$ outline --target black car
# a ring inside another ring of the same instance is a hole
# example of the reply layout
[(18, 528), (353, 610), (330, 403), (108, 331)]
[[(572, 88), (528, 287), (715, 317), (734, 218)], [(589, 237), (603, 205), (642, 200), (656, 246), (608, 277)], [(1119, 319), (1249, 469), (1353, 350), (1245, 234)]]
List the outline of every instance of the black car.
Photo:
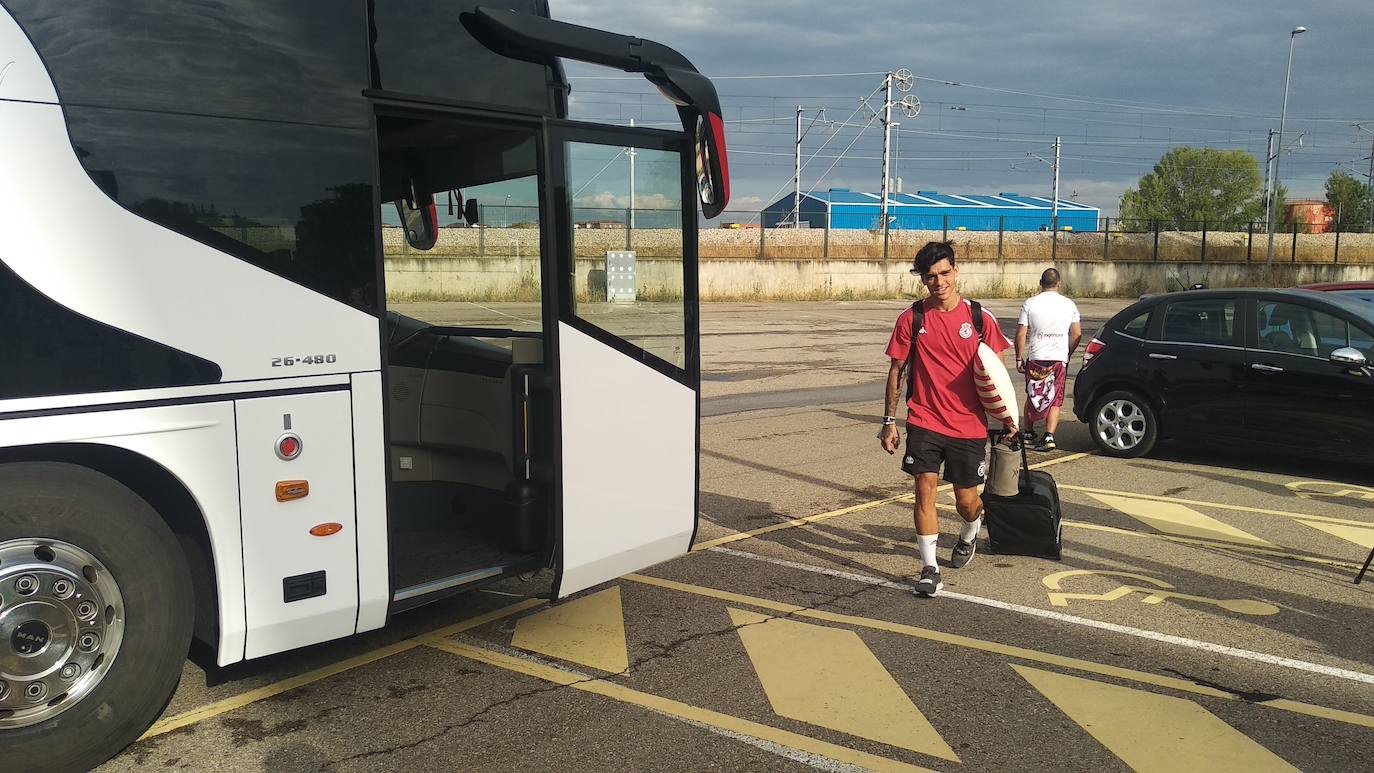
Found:
[(1097, 447), (1112, 457), (1135, 457), (1149, 452), (1159, 438), (1221, 440), (1247, 444), (1268, 444), (1353, 457), (1370, 457), (1374, 428), (1374, 361), (1374, 304), (1337, 294), (1298, 289), (1239, 289), (1235, 290), (1195, 290), (1146, 297), (1115, 315), (1088, 344), (1074, 387), (1074, 413), (1088, 428)]

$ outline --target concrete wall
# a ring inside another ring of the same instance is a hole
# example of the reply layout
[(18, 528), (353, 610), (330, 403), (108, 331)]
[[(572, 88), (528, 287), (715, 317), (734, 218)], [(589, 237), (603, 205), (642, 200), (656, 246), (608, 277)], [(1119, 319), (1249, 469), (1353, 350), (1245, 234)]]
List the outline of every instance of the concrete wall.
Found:
[[(1271, 270), (1256, 264), (1105, 262), (1099, 261), (1023, 261), (998, 263), (994, 261), (966, 261), (960, 263), (960, 284), (965, 294), (982, 297), (1022, 297), (1033, 293), (1043, 270), (1053, 265), (1061, 271), (1067, 292), (1084, 297), (1131, 297), (1203, 282), (1210, 287), (1281, 286), (1319, 282), (1374, 280), (1374, 266), (1278, 265)], [(799, 299), (890, 297), (922, 294), (918, 279), (909, 273), (909, 262), (776, 260), (706, 260), (701, 262), (700, 281), (702, 299), (762, 298)]]
[[(920, 294), (919, 284), (905, 261), (748, 259), (705, 259), (700, 262), (701, 297), (705, 300), (780, 299), (787, 300), (897, 297)], [(1130, 297), (1203, 282), (1210, 287), (1287, 286), (1316, 282), (1374, 280), (1374, 265), (1277, 264), (1272, 270), (1258, 264), (1109, 262), (1095, 261), (1060, 261), (1054, 264), (1061, 272), (1068, 292), (1085, 297)], [(393, 300), (532, 300), (538, 297), (538, 258), (389, 258), (386, 271), (388, 294)], [(961, 286), (966, 294), (982, 297), (1018, 297), (1032, 293), (1049, 261), (966, 261), (961, 263)], [(681, 294), (681, 266), (678, 260), (642, 258), (637, 261), (637, 286), (641, 299), (661, 300)], [(596, 295), (604, 287), (603, 260), (578, 258), (577, 271), (579, 293)]]
[[(880, 237), (862, 232), (831, 232), (831, 259), (803, 255), (783, 256), (769, 249), (765, 260), (757, 257), (759, 235), (756, 230), (703, 232), (700, 285), (703, 300), (790, 300), (898, 297), (921, 294), (917, 278), (909, 274), (909, 257), (925, 239), (906, 232), (889, 247), (892, 260), (861, 256), (881, 247)], [(536, 229), (444, 229), (436, 249), (424, 253), (406, 248), (397, 233), (385, 233), (387, 295), (394, 300), (537, 300), (539, 293), (541, 262)], [(1075, 238), (1060, 243), (1056, 265), (1063, 274), (1068, 291), (1080, 296), (1127, 297), (1200, 283), (1213, 287), (1250, 286), (1284, 286), (1325, 281), (1374, 280), (1374, 263), (1327, 263), (1277, 260), (1272, 269), (1262, 263), (1262, 248), (1249, 264), (1240, 250), (1228, 263), (1210, 258), (1227, 241), (1208, 235), (1209, 260), (1150, 261), (1113, 244), (1112, 259), (1103, 260), (1090, 249), (1073, 250)], [(967, 294), (980, 297), (1019, 297), (1033, 292), (1042, 270), (1050, 265), (1047, 245), (1018, 244), (1014, 258), (1004, 241), (1004, 260), (995, 260), (996, 234), (950, 234), (961, 257), (961, 285)], [(681, 295), (680, 231), (640, 231), (631, 235), (637, 255), (637, 288), (642, 300), (663, 300)], [(625, 231), (576, 231), (578, 294), (594, 296), (604, 291), (604, 251), (625, 249)], [(820, 233), (789, 229), (777, 234), (769, 233), (779, 251), (815, 248)], [(1103, 235), (1077, 234), (1082, 237), (1100, 250)], [(1018, 234), (1033, 240), (1047, 239), (1048, 234)], [(1189, 234), (1171, 234), (1172, 241), (1185, 242)]]

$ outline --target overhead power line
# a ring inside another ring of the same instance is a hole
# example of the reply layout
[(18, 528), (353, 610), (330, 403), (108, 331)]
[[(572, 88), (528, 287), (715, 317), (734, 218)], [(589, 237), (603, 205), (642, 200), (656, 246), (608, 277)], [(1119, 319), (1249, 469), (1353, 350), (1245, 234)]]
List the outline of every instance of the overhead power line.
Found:
[[(1199, 107), (1137, 100), (1125, 100), (1050, 92), (1041, 92), (985, 85), (931, 76), (914, 74), (915, 79), (948, 86), (1038, 98), (1104, 106), (1135, 111), (1181, 114), (1211, 117), (1275, 120), (1277, 116), (1236, 111), (1216, 112)], [(830, 73), (779, 75), (749, 75), (707, 76), (714, 80), (764, 80), (860, 77), (883, 76), (887, 72), (864, 72), (860, 73)], [(1370, 118), (1290, 118), (1296, 120), (1347, 124), (1374, 120)], [(578, 80), (614, 80), (643, 81), (641, 76), (574, 76), (569, 77)]]
[[(887, 71), (880, 71), (876, 72), (840, 73), (791, 74), (787, 75), (744, 75), (708, 76), (712, 81), (723, 80), (800, 79), (885, 76)], [(569, 77), (581, 80), (624, 80), (643, 81), (643, 76), (583, 76), (573, 75)]]
[[(951, 86), (1034, 97), (1117, 107), (1126, 107), (1136, 111), (1174, 113), (1214, 117), (1238, 117), (1268, 120), (1273, 120), (1275, 116), (1263, 114), (1236, 112), (1209, 112), (1197, 107), (1128, 100), (1119, 100), (1044, 92), (1036, 92), (975, 84), (919, 75), (914, 75), (916, 79)], [(1313, 118), (1306, 121), (1348, 123), (1353, 120), (1363, 119), (1322, 119)]]

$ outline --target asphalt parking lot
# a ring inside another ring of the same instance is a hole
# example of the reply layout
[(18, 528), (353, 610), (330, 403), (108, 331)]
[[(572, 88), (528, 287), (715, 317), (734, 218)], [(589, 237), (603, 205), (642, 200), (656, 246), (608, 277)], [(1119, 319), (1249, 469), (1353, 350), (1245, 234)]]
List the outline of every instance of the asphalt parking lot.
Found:
[[(881, 353), (902, 302), (707, 305), (702, 316), (704, 367), (700, 528), (694, 553), (551, 605), (539, 599), (549, 580), (512, 581), (401, 615), (390, 629), (209, 674), (191, 663), (163, 718), (144, 739), (101, 768), (294, 771), (453, 770), (1169, 770), (1374, 770), (1374, 581), (1350, 582), (1374, 542), (1374, 474), (1350, 461), (1255, 455), (1238, 448), (1161, 447), (1149, 458), (1121, 462), (1093, 454), (1085, 431), (1066, 409), (1057, 452), (1031, 457), (1058, 480), (1064, 501), (1064, 558), (1059, 562), (979, 553), (969, 568), (944, 571), (945, 590), (931, 600), (910, 593), (916, 562), (909, 482), (874, 440), (887, 364)], [(1126, 302), (1084, 301), (1086, 335)], [(1020, 303), (988, 301), (1009, 333)], [(942, 530), (952, 536), (955, 518), (947, 491)]]

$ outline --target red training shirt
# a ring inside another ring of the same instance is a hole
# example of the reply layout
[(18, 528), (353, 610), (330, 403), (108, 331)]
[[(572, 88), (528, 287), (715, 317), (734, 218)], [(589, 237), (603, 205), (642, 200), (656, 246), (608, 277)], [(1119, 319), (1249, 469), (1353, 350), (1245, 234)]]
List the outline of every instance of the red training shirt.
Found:
[[(973, 320), (970, 300), (964, 299), (953, 311), (943, 312), (928, 301), (924, 302), (923, 326), (917, 337), (917, 349), (914, 368), (915, 386), (908, 404), (908, 424), (951, 438), (981, 440), (987, 437), (987, 421), (975, 387), (973, 367), (979, 341)], [(892, 359), (907, 362), (911, 334), (912, 312), (909, 307), (897, 320), (885, 353)], [(994, 352), (1000, 353), (1010, 347), (993, 314), (984, 308), (983, 342)]]

